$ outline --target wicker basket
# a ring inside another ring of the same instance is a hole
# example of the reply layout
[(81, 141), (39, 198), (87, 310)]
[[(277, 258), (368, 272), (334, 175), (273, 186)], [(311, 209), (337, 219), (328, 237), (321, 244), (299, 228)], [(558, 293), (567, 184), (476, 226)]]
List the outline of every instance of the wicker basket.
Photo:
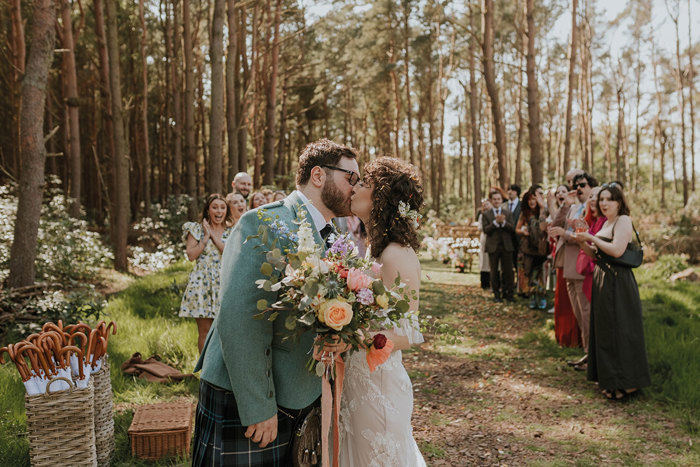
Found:
[(169, 456), (189, 456), (190, 443), (194, 410), (193, 404), (187, 400), (181, 401), (140, 406), (136, 411), (128, 433), (130, 437), (133, 456), (145, 459), (154, 460)]
[(30, 445), (30, 458), (32, 466), (40, 466), (54, 467), (59, 465), (72, 466), (97, 466), (94, 426), (92, 422), (94, 414), (93, 407), (94, 390), (92, 380), (86, 388), (76, 388), (68, 379), (59, 377), (51, 380), (50, 384), (58, 379), (68, 382), (72, 387), (71, 389), (49, 393), (38, 395), (25, 396), (28, 438)]
[(109, 362), (106, 356), (103, 360), (103, 365), (99, 372), (92, 375), (94, 386), (94, 423), (95, 441), (97, 461), (100, 466), (108, 465), (115, 447), (114, 438), (113, 400)]

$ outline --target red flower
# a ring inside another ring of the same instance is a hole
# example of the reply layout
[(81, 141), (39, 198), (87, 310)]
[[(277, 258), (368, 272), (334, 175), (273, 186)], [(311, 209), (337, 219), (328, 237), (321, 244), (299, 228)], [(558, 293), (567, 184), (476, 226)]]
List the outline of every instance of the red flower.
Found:
[(348, 273), (348, 269), (344, 268), (342, 268), (339, 272), (339, 276), (344, 279), (347, 279)]
[(382, 350), (385, 346), (387, 341), (387, 337), (384, 335), (380, 333), (381, 334), (376, 334), (373, 339), (373, 346), (378, 350)]

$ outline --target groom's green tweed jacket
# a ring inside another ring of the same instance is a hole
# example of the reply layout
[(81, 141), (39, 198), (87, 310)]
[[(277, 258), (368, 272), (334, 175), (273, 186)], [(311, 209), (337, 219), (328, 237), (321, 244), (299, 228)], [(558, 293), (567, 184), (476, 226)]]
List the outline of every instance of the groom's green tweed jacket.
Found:
[[(266, 278), (259, 270), (265, 259), (264, 251), (254, 247), (261, 244), (259, 239), (245, 240), (249, 235), (257, 235), (259, 226), (263, 221), (258, 219), (258, 209), (246, 213), (241, 217), (227, 241), (221, 264), (221, 306), (209, 332), (195, 371), (202, 370), (201, 378), (216, 386), (230, 390), (234, 393), (242, 425), (247, 426), (269, 419), (277, 413), (277, 405), (294, 410), (309, 406), (321, 393), (321, 380), (305, 368), (315, 338), (311, 332), (305, 333), (297, 344), (288, 341), (281, 343), (282, 337), (288, 332), (284, 327), (285, 318), (283, 314), (274, 321), (252, 319), (257, 312), (257, 300), (264, 299), (271, 303), (276, 300), (277, 292), (266, 292), (255, 284), (256, 280)], [(297, 218), (297, 211), (301, 208), (312, 228), (317, 244), (325, 246), (307, 209), (303, 207), (298, 192), (293, 192), (284, 200), (261, 207), (274, 219), (278, 216), (294, 233), (296, 226), (291, 222)]]

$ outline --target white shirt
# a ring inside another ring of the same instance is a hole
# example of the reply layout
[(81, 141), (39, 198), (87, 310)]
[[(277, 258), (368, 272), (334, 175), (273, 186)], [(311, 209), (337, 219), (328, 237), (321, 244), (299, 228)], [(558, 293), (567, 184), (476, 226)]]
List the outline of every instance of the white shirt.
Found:
[(509, 200), (508, 203), (509, 209), (511, 213), (515, 210), (519, 202), (519, 199), (516, 198), (515, 200)]
[(305, 195), (300, 191), (296, 189), (296, 192), (303, 202), (305, 206), (309, 212), (311, 216), (317, 231), (320, 232), (324, 227), (330, 223), (326, 221), (324, 216), (321, 213)]
[[(502, 206), (498, 208), (493, 208), (494, 216), (497, 216), (501, 214), (502, 210)], [(498, 223), (494, 218), (493, 224), (498, 227), (504, 227), (505, 225), (505, 221), (501, 223)]]

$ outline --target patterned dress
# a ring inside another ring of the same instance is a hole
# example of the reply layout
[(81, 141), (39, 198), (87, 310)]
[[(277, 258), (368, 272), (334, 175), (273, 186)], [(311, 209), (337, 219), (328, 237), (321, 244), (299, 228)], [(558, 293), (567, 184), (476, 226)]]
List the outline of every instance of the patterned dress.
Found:
[[(220, 277), (221, 255), (215, 244), (210, 240), (203, 251), (197, 259), (193, 270), (190, 274), (188, 283), (180, 307), (179, 316), (193, 318), (215, 318), (220, 306)], [(203, 234), (202, 224), (193, 222), (188, 222), (183, 225), (183, 238), (185, 242), (190, 234), (198, 241), (202, 238)], [(222, 235), (222, 241), (225, 243), (233, 228), (226, 228)]]

